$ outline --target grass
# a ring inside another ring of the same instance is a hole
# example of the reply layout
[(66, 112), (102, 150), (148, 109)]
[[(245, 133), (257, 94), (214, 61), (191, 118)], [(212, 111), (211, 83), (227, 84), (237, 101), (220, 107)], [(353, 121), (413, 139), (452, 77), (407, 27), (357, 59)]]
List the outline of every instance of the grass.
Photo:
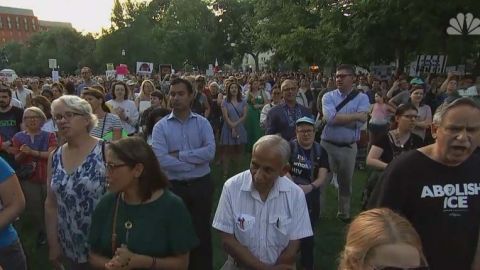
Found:
[[(325, 210), (324, 214), (318, 223), (315, 234), (315, 261), (317, 269), (333, 270), (337, 268), (338, 262), (338, 256), (343, 247), (346, 225), (340, 221), (336, 219), (337, 205), (336, 199), (337, 197), (335, 187), (329, 185), (326, 189), (324, 193), (326, 197), (325, 202)], [(36, 235), (34, 235), (34, 230), (35, 224), (29, 221), (27, 217), (23, 217), (15, 225), (19, 234), (26, 253), (29, 265), (29, 269), (42, 270), (51, 269), (48, 260), (48, 251), (46, 246), (36, 248)], [(366, 180), (367, 175), (366, 171), (356, 171), (353, 184), (352, 211), (353, 216), (360, 211), (360, 195)], [(220, 166), (213, 166), (212, 171), (212, 178), (215, 182), (214, 202), (212, 216), (213, 217), (222, 188), (224, 182)], [(220, 245), (218, 235), (214, 233), (213, 235), (214, 269), (220, 269), (224, 262), (226, 256)], [(240, 164), (234, 164), (239, 168), (248, 168), (249, 159), (246, 157)]]

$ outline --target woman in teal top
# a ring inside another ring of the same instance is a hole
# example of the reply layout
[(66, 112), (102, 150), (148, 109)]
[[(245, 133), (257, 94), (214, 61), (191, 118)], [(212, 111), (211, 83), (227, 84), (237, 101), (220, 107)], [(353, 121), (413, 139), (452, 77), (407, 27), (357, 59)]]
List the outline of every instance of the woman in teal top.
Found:
[(0, 156), (0, 269), (12, 269), (25, 270), (27, 269), (25, 256), (17, 234), (11, 223), (22, 213), (25, 206), (25, 199), (19, 182), (12, 168)]
[(145, 141), (138, 137), (128, 137), (112, 143), (106, 149), (107, 171), (107, 182), (110, 193), (104, 196), (95, 209), (90, 230), (89, 242), (90, 248), (89, 262), (94, 268), (109, 269), (187, 269), (189, 253), (198, 243), (189, 213), (181, 199), (167, 189), (167, 181), (152, 150)]
[(269, 103), (268, 96), (264, 90), (264, 86), (260, 86), (258, 79), (254, 77), (249, 80), (250, 88), (247, 94), (248, 109), (247, 116), (245, 123), (245, 127), (247, 132), (247, 139), (248, 139), (246, 147), (247, 151), (251, 152), (253, 145), (264, 133), (260, 125), (260, 117), (261, 111), (265, 104)]

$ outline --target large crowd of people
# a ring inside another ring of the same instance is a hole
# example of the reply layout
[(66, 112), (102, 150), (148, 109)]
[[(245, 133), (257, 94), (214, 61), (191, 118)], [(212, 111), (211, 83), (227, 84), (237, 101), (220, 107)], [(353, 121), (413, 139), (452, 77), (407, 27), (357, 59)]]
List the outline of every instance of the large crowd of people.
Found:
[[(474, 76), (450, 73), (446, 76), (408, 77), (404, 72), (387, 77), (357, 73), (353, 66), (342, 64), (330, 75), (295, 72), (219, 73), (212, 76), (193, 74), (169, 74), (161, 78), (156, 75), (149, 78), (131, 75), (120, 81), (94, 75), (89, 67), (83, 67), (79, 76), (68, 76), (55, 83), (50, 78), (26, 77), (0, 83), (0, 269), (27, 270), (27, 257), (13, 225), (19, 217), (27, 216), (36, 226), (32, 236), (38, 246), (47, 245), (49, 259), (54, 269), (171, 269), (210, 270), (214, 268), (212, 233), (217, 233), (228, 259), (220, 269), (295, 269), (296, 265), (306, 270), (317, 269), (314, 237), (324, 209), (324, 191), (331, 182), (337, 189), (337, 219), (349, 225), (344, 249), (339, 256), (339, 270), (402, 269), (480, 269), (480, 152), (480, 100)], [(354, 171), (369, 167), (369, 175), (360, 202), (352, 201)], [(215, 182), (224, 182), (217, 208), (213, 211)], [(361, 204), (363, 211), (355, 218), (351, 204)], [(218, 166), (222, 179), (212, 179), (212, 166)], [(241, 166), (244, 158), (250, 158), (249, 169)]]

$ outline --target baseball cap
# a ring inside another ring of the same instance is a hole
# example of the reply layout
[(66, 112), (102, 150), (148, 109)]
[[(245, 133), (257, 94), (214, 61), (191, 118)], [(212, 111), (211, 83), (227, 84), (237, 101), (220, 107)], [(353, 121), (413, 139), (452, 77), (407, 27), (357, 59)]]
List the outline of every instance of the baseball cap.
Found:
[(296, 125), (298, 125), (304, 123), (309, 124), (313, 126), (315, 125), (315, 121), (311, 118), (306, 116), (301, 118), (296, 121)]
[(413, 78), (410, 82), (410, 84), (414, 84), (419, 85), (424, 84), (423, 80), (419, 78)]

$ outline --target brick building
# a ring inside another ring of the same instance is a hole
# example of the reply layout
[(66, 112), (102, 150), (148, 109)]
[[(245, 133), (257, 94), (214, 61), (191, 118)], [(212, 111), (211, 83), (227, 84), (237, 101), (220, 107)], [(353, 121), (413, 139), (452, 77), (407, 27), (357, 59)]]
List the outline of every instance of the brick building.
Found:
[(33, 11), (28, 9), (15, 8), (7, 7), (0, 6), (0, 44), (12, 41), (23, 42), (27, 40), (34, 33), (39, 31), (38, 19), (34, 15)]
[(14, 41), (22, 43), (29, 39), (30, 36), (35, 33), (41, 31), (47, 31), (53, 28), (61, 27), (72, 28), (71, 23), (44, 21), (39, 20), (34, 14), (33, 10), (29, 9), (16, 8), (10, 7), (0, 6), (0, 46), (8, 42)]

